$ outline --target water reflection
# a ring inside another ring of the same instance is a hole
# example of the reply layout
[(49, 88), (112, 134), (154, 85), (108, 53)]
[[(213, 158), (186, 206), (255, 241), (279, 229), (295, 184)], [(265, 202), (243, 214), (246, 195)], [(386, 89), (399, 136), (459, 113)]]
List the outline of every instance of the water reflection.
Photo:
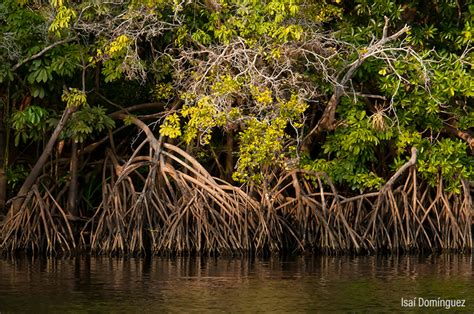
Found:
[(433, 255), (427, 256), (304, 257), (259, 259), (246, 258), (238, 259), (210, 258), (158, 258), (126, 259), (79, 257), (58, 259), (26, 258), (0, 258), (0, 312), (62, 312), (103, 311), (107, 312), (168, 311), (172, 312), (213, 310), (220, 311), (268, 312), (339, 311), (400, 310), (400, 299), (413, 297), (466, 299), (467, 311), (474, 310), (474, 291), (472, 255)]

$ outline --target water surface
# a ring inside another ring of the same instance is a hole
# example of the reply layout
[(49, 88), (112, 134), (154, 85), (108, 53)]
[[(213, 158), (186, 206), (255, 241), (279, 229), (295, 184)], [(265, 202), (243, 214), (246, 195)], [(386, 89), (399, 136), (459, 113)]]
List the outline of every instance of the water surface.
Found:
[[(401, 305), (401, 298), (410, 299), (421, 297), (427, 299), (464, 299), (466, 307), (454, 309), (474, 312), (474, 286), (472, 255), (433, 255), (429, 256), (300, 257), (286, 258), (275, 257), (269, 259), (249, 258), (232, 259), (220, 258), (106, 258), (80, 257), (56, 259), (52, 258), (0, 258), (0, 313), (21, 312), (33, 313), (50, 312), (58, 313), (77, 312), (202, 312), (291, 312), (366, 311), (391, 312), (405, 310)], [(443, 307), (423, 310), (443, 310)], [(417, 312), (423, 309), (413, 308)]]

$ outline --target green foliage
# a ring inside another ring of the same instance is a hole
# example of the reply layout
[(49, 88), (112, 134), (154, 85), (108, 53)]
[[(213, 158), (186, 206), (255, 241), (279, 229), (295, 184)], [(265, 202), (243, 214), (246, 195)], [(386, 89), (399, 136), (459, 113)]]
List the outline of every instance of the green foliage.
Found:
[[(263, 1), (241, 0), (230, 0), (226, 1), (219, 1), (219, 10), (202, 10), (199, 12), (201, 16), (201, 20), (190, 19), (188, 24), (178, 30), (177, 43), (182, 44), (184, 37), (184, 33), (187, 31), (193, 40), (203, 45), (209, 45), (216, 42), (226, 44), (230, 43), (235, 38), (243, 38), (249, 43), (256, 43), (259, 39), (267, 37), (274, 41), (282, 43), (291, 40), (300, 40), (304, 36), (303, 27), (295, 23), (288, 23), (289, 19), (297, 17), (300, 13), (301, 3), (297, 0), (277, 0)], [(311, 3), (308, 5), (314, 13), (316, 10), (318, 15), (315, 19), (324, 22), (330, 20), (335, 16), (340, 16), (342, 10), (331, 4), (329, 4), (324, 1), (316, 4)]]
[(368, 118), (365, 110), (359, 110), (352, 108), (344, 113), (344, 124), (329, 136), (325, 144), (323, 145), (324, 153), (329, 154), (333, 154), (337, 157), (356, 156), (362, 162), (373, 161), (375, 148), (379, 145), (380, 141), (390, 139), (393, 135), (391, 128), (388, 128), (384, 117), (376, 118), (376, 114)]
[(64, 91), (64, 92), (61, 98), (63, 102), (67, 103), (67, 107), (83, 107), (87, 106), (87, 97), (85, 93), (74, 88), (72, 88), (67, 91)]
[[(274, 116), (260, 120), (254, 117), (248, 118), (245, 129), (239, 135), (240, 142), (238, 155), (239, 159), (237, 163), (236, 170), (233, 175), (233, 179), (238, 182), (246, 182), (250, 181), (259, 182), (263, 179), (269, 169), (276, 166), (284, 167), (287, 159), (295, 152), (290, 149), (286, 151), (284, 148), (290, 137), (286, 130), (289, 124), (294, 128), (298, 129), (302, 126), (301, 119), (304, 112), (307, 108), (307, 104), (301, 100), (296, 95), (292, 95), (288, 101), (281, 100), (273, 106), (273, 110)], [(267, 106), (273, 101), (267, 90), (260, 92), (253, 88), (253, 95), (257, 104)]]
[[(50, 93), (54, 94), (53, 89), (58, 87), (53, 83), (62, 77), (71, 77), (78, 67), (79, 55), (79, 44), (68, 44), (56, 46), (51, 48), (54, 42), (46, 32), (47, 26), (48, 13), (51, 8), (47, 6), (39, 7), (27, 2), (21, 3), (14, 1), (3, 1), (0, 5), (0, 34), (3, 48), (0, 52), (0, 59), (2, 64), (0, 68), (0, 81), (14, 81), (13, 70), (14, 64), (21, 65), (19, 72), (21, 80), (26, 83), (21, 87), (29, 89), (31, 95), (42, 99)], [(31, 58), (31, 62), (22, 62)], [(38, 53), (41, 57), (34, 58)]]
[(14, 77), (13, 76), (13, 72), (9, 66), (5, 64), (1, 64), (0, 67), (0, 83), (5, 83), (9, 81), (13, 81)]
[(404, 152), (409, 151), (411, 147), (415, 146), (416, 147), (421, 147), (425, 145), (426, 145), (426, 141), (422, 140), (422, 135), (417, 131), (415, 130), (409, 130), (405, 129), (403, 130), (397, 134), (395, 141), (395, 147), (397, 148), (397, 152), (398, 156), (402, 155)]
[(312, 160), (305, 156), (301, 161), (301, 168), (315, 172), (326, 172), (334, 182), (347, 186), (354, 190), (364, 191), (367, 190), (375, 190), (380, 189), (385, 180), (372, 171), (369, 170), (363, 165), (358, 164), (357, 158), (338, 158), (330, 160), (321, 159)]
[(131, 48), (132, 40), (126, 35), (121, 35), (105, 45), (103, 51), (101, 48), (97, 49), (96, 57), (99, 59), (104, 59), (102, 71), (105, 77), (105, 82), (111, 82), (116, 80), (122, 77), (124, 73), (124, 68), (128, 59), (125, 58), (129, 49)]
[(72, 77), (78, 68), (81, 60), (81, 49), (83, 48), (76, 44), (68, 44), (63, 46), (62, 46), (55, 49), (47, 56), (51, 58), (51, 61), (49, 65), (51, 69), (50, 72), (54, 73), (60, 77)]
[[(61, 136), (84, 142), (103, 130), (115, 127), (106, 113), (108, 104), (89, 106), (86, 93), (72, 88), (60, 96), (62, 86), (84, 86), (87, 93), (93, 90), (111, 98), (111, 102), (137, 103), (157, 101), (173, 104), (172, 111), (157, 113), (166, 117), (160, 127), (160, 134), (172, 138), (182, 138), (187, 145), (196, 142), (195, 153), (208, 156), (209, 145), (218, 152), (228, 131), (238, 135), (234, 180), (244, 183), (261, 181), (276, 169), (284, 169), (286, 164), (296, 164), (307, 169), (327, 172), (338, 185), (362, 191), (377, 189), (408, 159), (411, 146), (419, 148), (418, 170), (427, 182), (434, 185), (442, 178), (450, 191), (459, 192), (459, 178), (472, 178), (472, 152), (458, 131), (472, 134), (474, 126), (473, 98), (474, 93), (472, 40), (474, 5), (460, 1), (328, 0), (316, 1), (282, 0), (230, 0), (206, 1), (136, 0), (128, 2), (72, 1), (57, 0), (46, 2), (5, 0), (0, 5), (0, 26), (2, 46), (0, 53), (0, 82), (8, 82), (12, 92), (10, 104), (19, 104), (27, 96), (34, 96), (34, 103), (6, 117), (15, 131), (15, 145), (42, 140), (57, 122), (60, 97), (69, 107), (78, 107)], [(386, 35), (391, 36), (405, 24), (410, 26), (409, 33), (385, 45), (383, 52), (364, 60), (344, 87), (344, 95), (337, 107), (334, 129), (324, 131), (310, 143), (311, 157), (303, 156), (299, 164), (301, 140), (317, 123), (334, 91), (337, 83), (383, 34), (385, 17), (390, 18)], [(125, 118), (124, 125), (130, 125), (133, 119)], [(69, 42), (55, 46), (60, 38)]]
[[(302, 165), (309, 169), (328, 172), (333, 179), (343, 185), (348, 185), (355, 189), (368, 189), (377, 188), (376, 181), (382, 182), (390, 176), (380, 165), (381, 151), (389, 156), (382, 155), (389, 163), (389, 170), (396, 171), (409, 157), (408, 153), (413, 145), (422, 151), (418, 157), (419, 173), (434, 186), (442, 178), (450, 191), (459, 192), (460, 179), (473, 177), (470, 170), (473, 163), (472, 150), (460, 139), (452, 139), (457, 134), (448, 128), (472, 132), (472, 98), (474, 89), (472, 79), (471, 29), (473, 13), (466, 5), (454, 1), (428, 2), (379, 0), (373, 1), (357, 0), (354, 7), (349, 7), (341, 24), (348, 26), (339, 33), (339, 38), (353, 42), (356, 47), (363, 47), (372, 36), (380, 37), (385, 16), (390, 18), (389, 31), (398, 29), (407, 22), (411, 29), (405, 41), (408, 45), (399, 49), (405, 53), (384, 64), (377, 60), (367, 60), (356, 73), (351, 85), (357, 90), (366, 90), (368, 94), (382, 94), (387, 100), (381, 101), (365, 99), (365, 103), (354, 103), (349, 105), (344, 100), (338, 107), (338, 125), (335, 131), (330, 133), (321, 144), (323, 150), (314, 160), (303, 159)], [(361, 176), (373, 176), (381, 180), (355, 180)], [(357, 53), (347, 55), (352, 60), (365, 51), (360, 49)], [(335, 64), (343, 66), (346, 62), (338, 60)]]
[(242, 82), (239, 82), (239, 80), (232, 77), (232, 76), (228, 74), (226, 75), (222, 75), (219, 80), (214, 83), (211, 88), (213, 92), (214, 93), (218, 95), (223, 96), (233, 94), (238, 92), (241, 91), (242, 87)]
[(160, 129), (160, 134), (164, 136), (166, 136), (170, 138), (175, 138), (181, 136), (180, 121), (180, 120), (179, 116), (175, 113), (174, 114), (167, 116), (164, 122), (161, 124)]
[(37, 141), (42, 139), (48, 127), (49, 118), (50, 114), (46, 109), (41, 107), (32, 105), (33, 106), (28, 106), (25, 110), (21, 111), (15, 111), (12, 115), (12, 119), (11, 123), (12, 127), (15, 131), (15, 138), (14, 136), (15, 145), (18, 146), (21, 140), (26, 143), (29, 140)]
[(29, 83), (31, 84), (38, 83), (45, 83), (49, 80), (52, 80), (52, 70), (50, 65), (49, 60), (33, 60), (31, 68), (30, 66), (30, 71), (31, 71), (27, 78)]
[(368, 189), (378, 189), (385, 180), (377, 175), (372, 169), (374, 164), (377, 163), (376, 151), (394, 137), (393, 130), (383, 113), (379, 112), (375, 113), (371, 116), (368, 116), (361, 103), (353, 103), (349, 98), (344, 98), (339, 109), (343, 122), (341, 126), (337, 128), (334, 134), (329, 135), (322, 147), (325, 158), (320, 158), (312, 161), (305, 157), (301, 163), (302, 167), (306, 169), (318, 172), (327, 172), (336, 183), (347, 184), (353, 189), (363, 190)]
[(16, 165), (12, 167), (7, 167), (6, 170), (7, 184), (10, 188), (10, 189), (14, 191), (19, 188), (19, 187), (28, 175), (29, 171), (27, 170), (25, 166), (20, 164), (21, 165)]
[(327, 23), (333, 21), (339, 20), (343, 18), (343, 9), (339, 4), (344, 0), (336, 0), (329, 2), (325, 0), (323, 1), (310, 1), (306, 2), (304, 10), (307, 17), (314, 19), (315, 22), (320, 23)]
[(248, 121), (245, 130), (240, 135), (240, 140), (239, 159), (237, 164), (237, 168), (233, 175), (233, 179), (238, 182), (244, 182), (251, 181), (260, 182), (265, 174), (263, 170), (267, 167), (283, 161), (282, 148), (283, 150), (283, 141), (285, 138), (285, 134), (284, 130), (286, 125), (286, 120), (282, 118), (278, 118), (271, 121), (259, 121), (255, 118)]
[(69, 8), (62, 4), (62, 1), (53, 1), (53, 4), (57, 7), (57, 11), (53, 20), (49, 27), (49, 31), (57, 36), (61, 36), (61, 31), (68, 28), (73, 20), (76, 18), (77, 14), (73, 9)]
[[(85, 94), (75, 89), (72, 89), (68, 92), (63, 94), (63, 101), (67, 102), (68, 106), (75, 106), (80, 107), (80, 110), (74, 112), (61, 136), (63, 138), (74, 138), (76, 141), (81, 142), (88, 138), (95, 132), (100, 132), (107, 128), (113, 128), (115, 124), (113, 120), (107, 116), (105, 109), (101, 106), (91, 107), (87, 104)], [(15, 146), (20, 145), (20, 140), (26, 143), (29, 140), (38, 141), (44, 138), (47, 131), (55, 127), (57, 123), (57, 118), (44, 108), (32, 105), (21, 111), (15, 111), (12, 116), (12, 127), (15, 131)]]
[(133, 123), (133, 119), (136, 118), (132, 115), (127, 115), (123, 120), (125, 125), (128, 126), (132, 125)]
[(470, 128), (474, 128), (474, 111), (469, 111), (471, 112), (464, 112), (464, 113), (459, 119), (459, 128), (462, 130), (466, 130)]
[(46, 21), (43, 15), (39, 12), (35, 10), (31, 10), (15, 0), (5, 0), (0, 3), (0, 34), (3, 43), (2, 48), (0, 51), (0, 57), (2, 61), (7, 63), (14, 62), (18, 56), (24, 54), (43, 40), (42, 36)]
[(447, 191), (451, 191), (456, 193), (460, 193), (460, 179), (465, 178), (470, 180), (474, 180), (474, 157), (468, 155), (466, 143), (460, 140), (442, 139), (421, 152), (418, 163), (418, 169), (428, 183), (433, 186), (439, 183), (439, 179), (443, 179)]
[(185, 142), (189, 143), (198, 137), (201, 144), (208, 144), (211, 138), (211, 134), (214, 127), (222, 126), (226, 123), (226, 118), (223, 112), (218, 112), (210, 96), (204, 96), (192, 104), (184, 105), (181, 111), (181, 115), (188, 120), (185, 125), (183, 135)]
[(172, 98), (173, 94), (173, 92), (172, 85), (168, 83), (158, 83), (155, 87), (153, 91), (154, 98), (158, 100), (166, 100)]
[(106, 113), (105, 107), (97, 106), (90, 106), (86, 104), (81, 107), (81, 109), (73, 113), (66, 127), (63, 131), (61, 135), (62, 138), (71, 138), (79, 142), (83, 142), (92, 136), (94, 132), (100, 132), (106, 129), (114, 128), (115, 124), (114, 122)]

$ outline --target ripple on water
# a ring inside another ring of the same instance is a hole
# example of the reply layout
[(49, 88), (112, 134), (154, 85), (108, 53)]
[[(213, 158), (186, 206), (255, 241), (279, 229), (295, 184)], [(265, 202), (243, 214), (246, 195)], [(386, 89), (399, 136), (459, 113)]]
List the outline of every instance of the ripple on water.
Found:
[(344, 311), (399, 311), (401, 298), (423, 297), (428, 298), (466, 298), (467, 310), (472, 312), (474, 304), (474, 290), (472, 255), (426, 256), (360, 256), (273, 258), (268, 259), (182, 258), (164, 258), (130, 259), (78, 257), (57, 259), (7, 258), (0, 259), (0, 312), (79, 312), (83, 311), (126, 312), (141, 312), (144, 308), (148, 312), (214, 311), (259, 312)]

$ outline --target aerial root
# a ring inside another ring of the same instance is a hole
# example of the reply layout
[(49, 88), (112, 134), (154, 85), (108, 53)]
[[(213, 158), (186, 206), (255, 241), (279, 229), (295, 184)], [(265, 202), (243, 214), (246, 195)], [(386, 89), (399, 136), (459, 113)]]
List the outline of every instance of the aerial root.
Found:
[(342, 197), (326, 174), (299, 170), (276, 173), (263, 185), (250, 187), (238, 187), (211, 176), (199, 162), (186, 152), (171, 144), (156, 141), (151, 145), (145, 140), (122, 165), (111, 149), (103, 160), (102, 187), (102, 200), (92, 216), (79, 230), (78, 235), (68, 216), (60, 204), (65, 191), (57, 191), (43, 183), (33, 186), (19, 211), (6, 217), (0, 230), (1, 247), (3, 251), (29, 250), (33, 252), (70, 252), (77, 248), (108, 254), (143, 254), (148, 253), (199, 254), (203, 253), (234, 254), (291, 251), (319, 251), (328, 253), (351, 252), (446, 250), (464, 250), (472, 248), (472, 201), (468, 184), (464, 181), (461, 194), (445, 191), (441, 177), (436, 188), (418, 182), (416, 169), (412, 163), (398, 171), (380, 191), (349, 197)]

